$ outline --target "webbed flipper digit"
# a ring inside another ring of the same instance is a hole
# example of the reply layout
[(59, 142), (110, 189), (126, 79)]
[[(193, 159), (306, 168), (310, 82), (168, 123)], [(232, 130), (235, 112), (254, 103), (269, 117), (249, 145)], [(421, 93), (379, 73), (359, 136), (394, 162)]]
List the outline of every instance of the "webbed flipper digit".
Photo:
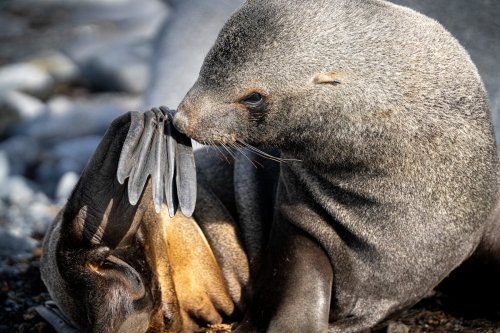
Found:
[(196, 191), (197, 187), (196, 170), (193, 150), (191, 140), (190, 138), (180, 133), (174, 129), (177, 139), (176, 156), (175, 154), (176, 164), (176, 184), (179, 203), (180, 208), (183, 214), (188, 217), (192, 215), (194, 211), (196, 200)]
[(144, 127), (144, 118), (142, 113), (135, 111), (130, 112), (131, 120), (129, 129), (124, 143), (122, 149), (119, 160), (117, 172), (117, 178), (120, 184), (124, 184), (126, 178), (130, 177), (131, 174), (136, 162), (133, 158), (134, 156), (134, 152), (137, 148), (137, 144), (142, 134)]
[(133, 160), (135, 161), (135, 165), (132, 170), (128, 184), (128, 190), (129, 200), (132, 205), (136, 205), (141, 195), (144, 188), (151, 169), (149, 156), (151, 152), (152, 142), (156, 126), (156, 114), (152, 111), (147, 111), (144, 115), (144, 129), (136, 150), (134, 151)]
[(167, 140), (166, 144), (167, 152), (167, 164), (165, 167), (164, 179), (166, 199), (170, 217), (173, 217), (176, 213), (178, 204), (177, 191), (175, 184), (175, 169), (177, 140), (174, 134), (176, 131), (172, 124), (173, 112), (166, 107), (162, 106), (160, 110), (165, 113), (168, 118), (168, 124), (165, 129)]
[(153, 110), (155, 113), (158, 121), (156, 130), (154, 134), (152, 149), (149, 159), (154, 159), (149, 163), (152, 168), (151, 173), (151, 177), (153, 192), (153, 199), (156, 213), (159, 213), (163, 202), (164, 194), (164, 179), (165, 167), (167, 163), (166, 138), (165, 133), (165, 121), (167, 121), (167, 127), (168, 125), (168, 118), (159, 109), (155, 108)]
[(128, 177), (128, 195), (130, 204), (136, 205), (140, 198), (149, 176), (151, 176), (153, 201), (156, 212), (160, 212), (162, 204), (165, 198), (168, 207), (169, 215), (173, 218), (179, 206), (184, 216), (191, 216), (194, 210), (196, 198), (196, 171), (191, 141), (188, 137), (177, 131), (172, 124), (174, 112), (163, 106), (143, 113), (131, 112), (131, 124), (120, 155), (117, 173), (118, 180), (122, 185)]

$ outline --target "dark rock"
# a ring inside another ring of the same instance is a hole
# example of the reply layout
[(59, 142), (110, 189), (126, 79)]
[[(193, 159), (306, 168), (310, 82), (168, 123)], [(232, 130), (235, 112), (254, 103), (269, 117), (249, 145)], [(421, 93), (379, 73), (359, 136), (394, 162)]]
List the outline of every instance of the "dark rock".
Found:
[(36, 164), (40, 155), (40, 148), (38, 143), (32, 136), (14, 136), (0, 143), (0, 149), (5, 155), (8, 160), (10, 167), (10, 175), (23, 175), (27, 173), (28, 168)]

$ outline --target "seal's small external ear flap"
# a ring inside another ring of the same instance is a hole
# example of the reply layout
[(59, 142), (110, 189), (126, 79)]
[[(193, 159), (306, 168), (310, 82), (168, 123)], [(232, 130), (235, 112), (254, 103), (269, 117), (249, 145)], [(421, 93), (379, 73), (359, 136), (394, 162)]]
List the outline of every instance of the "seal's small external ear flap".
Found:
[[(129, 264), (115, 255), (109, 254), (104, 260), (97, 262), (89, 262), (88, 266), (92, 272), (93, 271), (110, 282), (117, 282), (120, 286), (124, 287), (127, 293), (131, 298), (133, 300), (138, 300), (144, 297), (146, 293), (146, 289), (139, 272)], [(113, 301), (119, 301), (117, 300), (108, 300)]]
[(325, 84), (338, 85), (342, 83), (340, 79), (341, 75), (337, 73), (331, 72), (324, 72), (316, 75), (313, 80), (313, 83), (318, 84)]

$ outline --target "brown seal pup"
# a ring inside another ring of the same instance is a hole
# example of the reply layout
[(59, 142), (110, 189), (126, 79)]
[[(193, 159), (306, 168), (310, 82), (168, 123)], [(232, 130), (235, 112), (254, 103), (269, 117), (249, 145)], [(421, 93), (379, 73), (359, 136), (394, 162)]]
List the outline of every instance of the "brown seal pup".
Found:
[[(237, 304), (242, 303), (242, 287), (248, 279), (248, 263), (240, 244), (234, 224), (226, 223), (226, 213), (219, 208), (209, 192), (200, 185), (197, 198), (205, 207), (198, 213), (211, 226), (203, 231), (195, 221), (180, 214), (170, 219), (167, 207), (163, 204), (160, 214), (156, 213), (151, 188), (151, 180), (145, 191), (140, 191), (137, 205), (130, 205), (127, 188), (127, 180), (123, 185), (118, 181), (117, 172), (120, 153), (130, 128), (137, 127), (130, 113), (115, 120), (108, 130), (82, 175), (67, 203), (50, 228), (44, 241), (41, 268), (42, 277), (52, 297), (64, 314), (84, 332), (112, 333), (139, 332), (192, 332), (234, 317), (238, 312)], [(218, 237), (224, 238), (224, 244), (213, 251), (208, 240), (213, 241)]]
[(238, 331), (246, 332), (356, 332), (369, 328), (396, 311), (413, 304), (427, 295), (451, 272), (473, 254), (487, 254), (493, 266), (499, 267), (499, 221), (492, 217), (498, 194), (498, 159), (488, 103), (482, 82), (466, 51), (440, 24), (412, 10), (378, 0), (249, 0), (228, 21), (205, 60), (198, 79), (179, 107), (173, 123), (178, 130), (202, 143), (244, 146), (253, 145), (280, 148), (282, 158), (301, 160), (281, 163), (273, 211), (264, 213), (255, 200), (259, 195), (251, 167), (246, 169), (244, 158), (237, 158), (234, 165), (233, 192), (229, 180), (221, 201), (229, 205), (237, 218), (253, 269), (251, 304)]

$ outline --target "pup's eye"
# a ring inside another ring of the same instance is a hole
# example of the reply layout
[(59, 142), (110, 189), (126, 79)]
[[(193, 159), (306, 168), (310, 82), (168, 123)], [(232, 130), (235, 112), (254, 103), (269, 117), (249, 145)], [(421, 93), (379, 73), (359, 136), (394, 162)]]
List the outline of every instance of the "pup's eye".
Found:
[(263, 96), (259, 93), (253, 93), (242, 100), (243, 103), (251, 107), (256, 107), (260, 105), (264, 101)]

